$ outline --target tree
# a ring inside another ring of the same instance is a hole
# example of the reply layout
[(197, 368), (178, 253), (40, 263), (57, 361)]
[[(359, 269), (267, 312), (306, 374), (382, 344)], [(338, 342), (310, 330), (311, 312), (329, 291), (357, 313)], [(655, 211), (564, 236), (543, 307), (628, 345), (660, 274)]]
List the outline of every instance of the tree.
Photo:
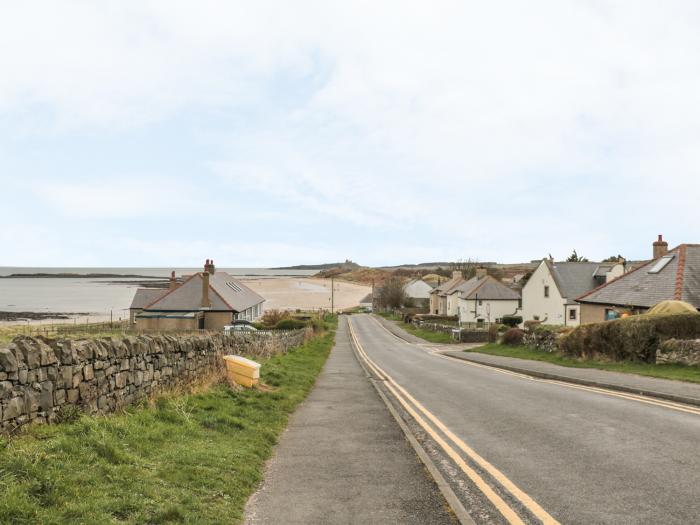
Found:
[(586, 258), (578, 255), (575, 249), (574, 249), (572, 253), (566, 260), (566, 262), (588, 262), (590, 261)]
[(403, 285), (403, 281), (397, 277), (392, 277), (385, 282), (378, 294), (378, 300), (380, 307), (394, 309), (402, 307), (406, 301), (407, 297)]
[(460, 259), (455, 262), (450, 264), (450, 271), (461, 271), (463, 279), (469, 279), (475, 276), (478, 263), (469, 258), (465, 260)]
[(622, 259), (622, 260), (626, 259), (621, 255), (619, 254), (616, 256), (611, 256), (603, 260), (602, 262), (617, 262)]

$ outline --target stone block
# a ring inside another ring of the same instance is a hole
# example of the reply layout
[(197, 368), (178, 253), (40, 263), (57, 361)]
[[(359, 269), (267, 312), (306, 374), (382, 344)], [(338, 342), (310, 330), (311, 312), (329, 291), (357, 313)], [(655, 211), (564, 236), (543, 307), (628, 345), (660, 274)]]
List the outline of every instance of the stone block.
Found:
[(124, 371), (129, 370), (130, 366), (129, 359), (122, 359), (120, 365), (120, 371)]
[(53, 383), (49, 381), (46, 381), (41, 384), (41, 389), (39, 405), (42, 410), (47, 412), (51, 410), (54, 405), (54, 387)]
[(13, 372), (18, 370), (18, 365), (17, 360), (13, 352), (12, 352), (7, 348), (0, 348), (0, 368), (6, 372)]
[(94, 377), (94, 370), (92, 364), (88, 364), (83, 367), (83, 374), (85, 381), (90, 381), (95, 378)]
[(38, 347), (40, 354), (40, 362), (42, 367), (43, 367), (55, 364), (59, 361), (58, 360), (54, 351), (50, 346), (38, 340)]
[(128, 376), (126, 372), (121, 372), (115, 375), (115, 384), (116, 388), (120, 388), (120, 389), (125, 387), (127, 383), (127, 378)]
[(68, 403), (76, 404), (79, 400), (80, 394), (78, 389), (70, 389), (66, 391), (66, 399)]
[(38, 411), (40, 406), (40, 387), (37, 383), (32, 388), (25, 391), (25, 413), (33, 413)]
[(3, 406), (2, 416), (3, 420), (13, 419), (18, 417), (24, 413), (25, 407), (24, 400), (20, 397), (16, 397), (11, 399), (5, 404)]
[(79, 371), (73, 374), (72, 383), (72, 387), (74, 388), (78, 388), (80, 384), (81, 384), (83, 380), (83, 376), (82, 371)]
[(66, 399), (66, 390), (62, 389), (57, 389), (54, 393), (54, 402), (55, 406), (59, 406), (65, 403)]

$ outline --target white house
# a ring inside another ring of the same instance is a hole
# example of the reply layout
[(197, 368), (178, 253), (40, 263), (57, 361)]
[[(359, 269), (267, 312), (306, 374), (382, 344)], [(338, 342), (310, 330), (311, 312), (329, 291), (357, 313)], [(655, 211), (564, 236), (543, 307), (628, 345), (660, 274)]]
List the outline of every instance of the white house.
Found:
[(549, 259), (544, 259), (537, 268), (522, 289), (523, 320), (539, 320), (544, 324), (555, 325), (578, 326), (580, 322), (580, 305), (575, 299), (625, 273), (625, 266), (624, 261), (609, 263), (583, 262), (554, 262)]
[(408, 298), (412, 299), (416, 306), (428, 305), (430, 297), (430, 293), (433, 291), (433, 287), (421, 279), (415, 279), (405, 284), (403, 288), (404, 292)]
[(502, 317), (513, 315), (521, 315), (521, 298), (518, 292), (506, 286), (491, 276), (486, 275), (485, 272), (480, 272), (473, 278), (467, 281), (457, 288), (457, 292), (453, 294), (457, 299), (457, 310), (460, 322), (466, 323), (499, 322)]

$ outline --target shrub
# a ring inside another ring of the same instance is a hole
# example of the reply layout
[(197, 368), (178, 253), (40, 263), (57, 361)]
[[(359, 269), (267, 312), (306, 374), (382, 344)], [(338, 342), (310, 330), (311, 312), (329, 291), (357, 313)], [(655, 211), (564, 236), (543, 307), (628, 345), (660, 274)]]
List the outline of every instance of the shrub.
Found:
[(265, 326), (270, 327), (276, 326), (280, 321), (284, 319), (289, 319), (290, 315), (288, 311), (279, 310), (275, 309), (271, 309), (264, 312), (264, 313), (260, 320)]
[(523, 318), (520, 316), (515, 316), (510, 315), (506, 316), (501, 317), (501, 323), (509, 327), (516, 327), (523, 322)]
[(542, 321), (534, 320), (529, 320), (524, 322), (524, 324), (525, 330), (530, 331), (542, 325)]
[(523, 339), (523, 344), (536, 349), (547, 352), (554, 352), (558, 350), (558, 339), (560, 331), (558, 327), (552, 327), (541, 325), (525, 333)]
[(496, 343), (498, 339), (498, 338), (499, 331), (498, 330), (501, 325), (493, 324), (492, 323), (489, 327), (488, 334), (488, 342), (491, 343)]
[(668, 339), (692, 339), (700, 336), (700, 315), (690, 313), (684, 314), (644, 315), (580, 326), (561, 339), (560, 346), (563, 352), (569, 356), (583, 358), (602, 358), (618, 361), (628, 360), (655, 363), (657, 350), (662, 342)]
[(279, 321), (275, 326), (276, 329), (281, 330), (291, 330), (300, 329), (306, 327), (307, 323), (303, 321), (296, 319), (290, 318), (286, 318)]
[(522, 344), (524, 335), (524, 331), (520, 329), (516, 328), (510, 328), (503, 334), (501, 342), (506, 345), (517, 346)]

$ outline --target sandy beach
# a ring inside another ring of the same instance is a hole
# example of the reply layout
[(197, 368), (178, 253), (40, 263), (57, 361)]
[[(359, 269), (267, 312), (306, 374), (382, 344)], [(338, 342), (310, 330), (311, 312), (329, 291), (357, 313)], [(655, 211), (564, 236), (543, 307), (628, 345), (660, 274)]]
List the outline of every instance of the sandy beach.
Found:
[[(298, 309), (307, 310), (325, 309), (330, 310), (331, 306), (331, 281), (327, 279), (311, 278), (276, 278), (272, 279), (258, 279), (242, 280), (245, 284), (266, 299), (265, 310), (275, 309), (294, 310)], [(357, 306), (364, 297), (372, 291), (369, 286), (335, 280), (334, 305), (336, 310)]]

